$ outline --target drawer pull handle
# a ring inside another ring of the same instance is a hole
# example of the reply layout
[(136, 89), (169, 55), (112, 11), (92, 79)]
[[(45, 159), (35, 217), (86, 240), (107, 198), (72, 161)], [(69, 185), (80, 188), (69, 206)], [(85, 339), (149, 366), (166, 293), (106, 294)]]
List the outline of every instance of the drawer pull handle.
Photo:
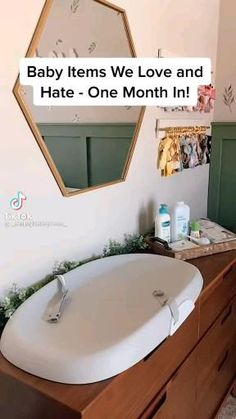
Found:
[(154, 418), (163, 406), (165, 403), (167, 399), (167, 392), (165, 392), (162, 396), (157, 402), (150, 413), (148, 417), (149, 419)]
[(231, 305), (228, 311), (221, 321), (221, 325), (223, 325), (231, 315), (232, 313), (232, 307)]
[(225, 273), (223, 276), (223, 279), (226, 279), (226, 276), (227, 278), (234, 269), (234, 266), (232, 265)]
[(229, 351), (227, 351), (224, 356), (223, 360), (221, 362), (218, 367), (218, 372), (220, 372), (224, 366), (227, 360), (229, 355)]

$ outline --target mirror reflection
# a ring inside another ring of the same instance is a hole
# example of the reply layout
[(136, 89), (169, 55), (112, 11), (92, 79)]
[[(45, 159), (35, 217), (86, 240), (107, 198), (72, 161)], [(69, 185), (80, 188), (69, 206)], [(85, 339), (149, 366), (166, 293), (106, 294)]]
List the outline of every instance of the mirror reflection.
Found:
[[(137, 128), (141, 113), (141, 107), (39, 107), (33, 106), (32, 87), (17, 85), (17, 95), (18, 99), (43, 153), (64, 195), (107, 184), (125, 179), (132, 154), (137, 132)], [(56, 58), (69, 57), (131, 57), (135, 55), (125, 12), (106, 2), (94, 0), (48, 0), (32, 42), (30, 54), (39, 57), (52, 57)]]

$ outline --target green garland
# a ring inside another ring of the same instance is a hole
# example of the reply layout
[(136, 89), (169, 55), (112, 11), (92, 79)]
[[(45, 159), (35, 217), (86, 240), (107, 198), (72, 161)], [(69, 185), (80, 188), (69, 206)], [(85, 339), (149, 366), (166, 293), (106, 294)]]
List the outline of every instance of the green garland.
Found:
[(103, 249), (103, 253), (100, 255), (96, 255), (84, 260), (78, 262), (74, 261), (73, 262), (65, 261), (58, 264), (54, 267), (53, 272), (34, 285), (26, 288), (18, 288), (16, 284), (13, 284), (6, 297), (0, 301), (0, 327), (2, 328), (18, 307), (27, 299), (45, 285), (54, 280), (55, 276), (60, 274), (64, 274), (76, 268), (94, 260), (116, 255), (134, 253), (140, 251), (146, 250), (148, 246), (143, 236), (141, 235), (125, 235), (123, 244), (113, 240), (110, 240), (108, 245)]

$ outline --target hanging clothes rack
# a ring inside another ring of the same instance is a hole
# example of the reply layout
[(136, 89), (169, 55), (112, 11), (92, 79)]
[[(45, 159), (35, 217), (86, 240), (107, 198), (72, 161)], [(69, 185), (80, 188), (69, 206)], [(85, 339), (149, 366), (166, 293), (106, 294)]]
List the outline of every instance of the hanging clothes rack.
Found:
[(195, 134), (202, 134), (206, 133), (207, 130), (210, 129), (210, 126), (172, 126), (174, 127), (169, 127), (161, 128), (157, 129), (160, 131), (164, 131), (168, 134), (183, 135), (190, 134), (188, 135)]

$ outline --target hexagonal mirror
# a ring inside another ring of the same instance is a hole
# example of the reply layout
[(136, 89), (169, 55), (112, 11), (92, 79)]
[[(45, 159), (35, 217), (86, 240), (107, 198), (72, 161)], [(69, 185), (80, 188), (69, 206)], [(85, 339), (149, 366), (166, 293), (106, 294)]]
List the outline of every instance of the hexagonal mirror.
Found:
[[(43, 154), (64, 196), (71, 196), (81, 192), (125, 180), (133, 152), (144, 110), (139, 107), (56, 107), (34, 106), (33, 101), (33, 92), (31, 86), (21, 86), (18, 79), (14, 88), (15, 95)], [(121, 57), (132, 57), (136, 56), (125, 11), (103, 0), (47, 0), (28, 51), (26, 57), (53, 57), (57, 58), (68, 57)]]

